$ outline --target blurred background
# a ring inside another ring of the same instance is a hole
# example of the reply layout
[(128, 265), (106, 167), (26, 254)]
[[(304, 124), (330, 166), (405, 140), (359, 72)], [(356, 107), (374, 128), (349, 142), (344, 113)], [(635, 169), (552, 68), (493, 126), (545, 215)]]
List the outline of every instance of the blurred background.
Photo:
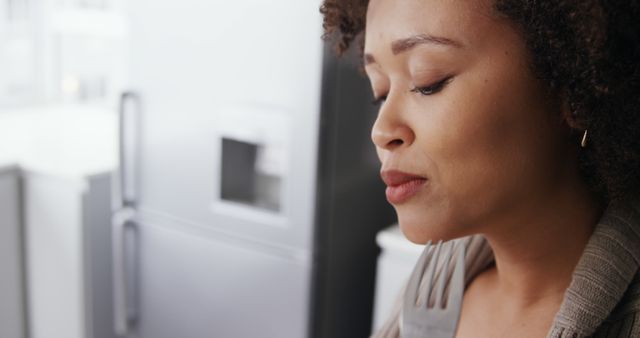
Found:
[(378, 162), (368, 134), (376, 114), (367, 80), (361, 71), (358, 51), (339, 59), (321, 40), (320, 0), (0, 0), (0, 338), (107, 338), (366, 337), (383, 323), (421, 248), (405, 241), (394, 224), (396, 215), (385, 200)]

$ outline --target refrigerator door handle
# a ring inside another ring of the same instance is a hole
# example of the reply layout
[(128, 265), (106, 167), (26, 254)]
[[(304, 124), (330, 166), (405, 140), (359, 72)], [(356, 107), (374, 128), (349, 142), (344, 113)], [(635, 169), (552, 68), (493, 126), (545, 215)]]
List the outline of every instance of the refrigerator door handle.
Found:
[(114, 213), (112, 220), (113, 285), (114, 299), (114, 323), (115, 333), (120, 337), (126, 337), (130, 332), (133, 324), (137, 316), (137, 312), (135, 302), (135, 282), (134, 278), (135, 270), (132, 263), (133, 259), (135, 237), (136, 225), (134, 218), (135, 214), (135, 210), (131, 208), (125, 208)]
[(138, 139), (139, 135), (140, 101), (139, 97), (135, 92), (127, 91), (121, 94), (119, 105), (118, 134), (118, 169), (114, 174), (112, 189), (112, 236), (114, 327), (116, 334), (121, 337), (125, 337), (129, 335), (137, 313), (135, 306), (135, 288), (136, 284), (134, 264), (136, 223), (135, 219), (137, 199), (137, 183), (139, 144)]
[(140, 102), (140, 98), (134, 91), (126, 91), (121, 94), (119, 105), (118, 148), (118, 157), (119, 165), (114, 186), (114, 193), (113, 206), (114, 210), (118, 210), (124, 207), (135, 207), (137, 200), (137, 177), (138, 169), (137, 165), (139, 150), (139, 114), (141, 106)]

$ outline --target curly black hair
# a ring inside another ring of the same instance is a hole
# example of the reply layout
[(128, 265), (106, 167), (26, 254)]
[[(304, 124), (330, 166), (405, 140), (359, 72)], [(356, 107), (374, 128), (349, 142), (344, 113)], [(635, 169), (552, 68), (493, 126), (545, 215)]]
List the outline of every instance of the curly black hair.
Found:
[[(588, 146), (579, 152), (579, 163), (581, 175), (604, 204), (612, 200), (638, 196), (640, 189), (640, 22), (640, 0), (496, 0), (494, 7), (497, 14), (505, 17), (513, 22), (525, 40), (532, 57), (531, 66), (535, 74), (554, 91), (561, 93), (572, 114), (566, 117), (569, 126), (574, 129), (578, 144), (584, 130), (588, 130)], [(354, 42), (360, 41), (360, 50), (362, 51), (368, 0), (325, 0), (320, 10), (324, 18), (324, 39), (335, 40), (338, 54), (342, 54)]]

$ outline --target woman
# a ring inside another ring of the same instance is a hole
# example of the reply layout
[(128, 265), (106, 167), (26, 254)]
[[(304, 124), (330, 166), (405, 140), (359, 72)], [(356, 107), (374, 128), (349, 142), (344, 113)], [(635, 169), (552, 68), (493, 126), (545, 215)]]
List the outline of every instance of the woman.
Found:
[[(400, 227), (408, 239), (416, 243), (476, 236), (485, 244), (469, 255), (484, 255), (482, 268), (469, 273), (456, 337), (640, 337), (640, 273), (640, 207), (638, 203), (640, 156), (640, 1), (561, 0), (557, 1), (461, 0), (326, 0), (321, 8), (326, 36), (337, 38), (340, 53), (361, 37), (365, 70), (380, 110), (371, 135), (381, 161), (381, 176), (387, 184), (387, 198), (397, 211)], [(377, 336), (398, 337), (397, 311)]]

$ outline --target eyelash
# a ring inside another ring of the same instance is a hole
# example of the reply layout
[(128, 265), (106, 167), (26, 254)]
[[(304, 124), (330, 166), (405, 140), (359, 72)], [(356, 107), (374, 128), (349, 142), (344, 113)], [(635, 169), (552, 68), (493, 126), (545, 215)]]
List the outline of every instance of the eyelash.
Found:
[[(418, 93), (425, 96), (435, 94), (439, 92), (452, 80), (453, 76), (449, 76), (433, 84), (427, 86), (421, 87), (415, 87), (409, 91), (413, 93)], [(383, 95), (375, 99), (371, 102), (375, 107), (383, 103), (386, 99), (388, 95)]]
[(427, 86), (421, 87), (416, 87), (410, 90), (410, 91), (414, 93), (418, 93), (426, 96), (427, 95), (432, 95), (437, 93), (441, 91), (450, 81), (453, 77), (449, 76), (433, 84)]

